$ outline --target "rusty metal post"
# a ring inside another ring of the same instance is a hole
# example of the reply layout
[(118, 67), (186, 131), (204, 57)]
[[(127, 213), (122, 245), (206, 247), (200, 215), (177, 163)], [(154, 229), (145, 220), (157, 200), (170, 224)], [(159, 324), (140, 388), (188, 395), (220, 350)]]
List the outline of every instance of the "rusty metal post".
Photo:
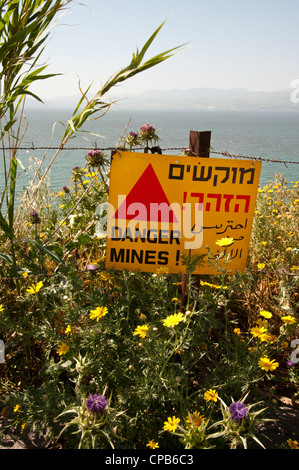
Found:
[[(189, 134), (189, 152), (190, 156), (202, 158), (209, 158), (210, 154), (211, 131), (193, 131), (191, 130)], [(182, 276), (181, 289), (182, 290), (180, 311), (182, 312), (185, 306), (186, 300), (186, 296), (188, 292), (188, 288), (186, 280), (184, 273)], [(196, 284), (199, 288), (200, 283), (200, 279), (198, 275), (196, 275)]]
[(191, 156), (194, 156), (202, 158), (208, 158), (210, 155), (210, 153), (211, 131), (204, 131), (200, 132), (196, 131), (190, 131), (189, 138), (189, 148)]

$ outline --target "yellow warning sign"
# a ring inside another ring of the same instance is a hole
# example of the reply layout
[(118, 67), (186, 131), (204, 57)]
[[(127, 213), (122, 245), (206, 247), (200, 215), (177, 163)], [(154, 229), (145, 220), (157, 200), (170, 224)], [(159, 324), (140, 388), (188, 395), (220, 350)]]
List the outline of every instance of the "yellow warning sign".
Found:
[(230, 272), (244, 271), (247, 257), (261, 167), (261, 162), (246, 160), (237, 160), (217, 158), (202, 158), (167, 155), (157, 155), (128, 152), (119, 152), (113, 156), (111, 166), (107, 229), (107, 237), (106, 268), (123, 269), (135, 271), (154, 272), (160, 267), (168, 268), (169, 273), (185, 272), (184, 256), (203, 255), (202, 263), (195, 272), (199, 274), (218, 274), (225, 264)]

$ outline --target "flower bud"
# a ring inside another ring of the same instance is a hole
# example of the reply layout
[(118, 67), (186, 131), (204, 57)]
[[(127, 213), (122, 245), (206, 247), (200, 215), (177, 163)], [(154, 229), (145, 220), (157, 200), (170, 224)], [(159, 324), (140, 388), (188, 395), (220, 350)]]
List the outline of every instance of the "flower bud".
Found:
[(32, 224), (37, 224), (41, 222), (39, 215), (37, 211), (33, 211), (29, 214), (30, 216), (30, 220)]

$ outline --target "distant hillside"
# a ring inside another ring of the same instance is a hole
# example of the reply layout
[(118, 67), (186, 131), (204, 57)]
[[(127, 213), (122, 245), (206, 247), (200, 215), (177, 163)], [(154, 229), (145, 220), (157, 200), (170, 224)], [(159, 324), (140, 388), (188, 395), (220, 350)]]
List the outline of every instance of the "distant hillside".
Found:
[[(111, 96), (111, 99), (120, 99), (117, 105), (118, 108), (135, 109), (162, 109), (166, 110), (175, 109), (179, 110), (222, 109), (259, 110), (299, 110), (299, 104), (292, 104), (290, 97), (293, 89), (289, 89), (280, 91), (268, 92), (262, 91), (252, 92), (242, 88), (232, 89), (196, 88), (190, 89), (152, 90), (136, 94), (119, 94), (115, 97)], [(80, 96), (67, 96), (46, 100), (47, 106), (53, 108), (67, 107), (69, 106), (74, 107)], [(30, 106), (37, 106), (31, 101)]]
[(153, 90), (138, 94), (130, 95), (127, 100), (123, 103), (118, 104), (118, 106), (124, 106), (137, 109), (142, 108), (146, 108), (150, 109), (159, 107), (165, 109), (244, 109), (279, 110), (283, 109), (287, 110), (299, 108), (298, 104), (293, 104), (290, 99), (291, 90), (285, 90), (273, 92), (251, 92), (245, 89), (233, 89), (227, 90), (208, 88), (193, 88), (184, 90), (180, 89), (176, 90)]

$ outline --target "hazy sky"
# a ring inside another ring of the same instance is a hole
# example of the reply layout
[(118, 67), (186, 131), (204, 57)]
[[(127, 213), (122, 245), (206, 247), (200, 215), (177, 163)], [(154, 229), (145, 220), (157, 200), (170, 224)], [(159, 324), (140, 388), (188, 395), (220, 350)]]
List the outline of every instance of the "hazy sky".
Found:
[(51, 37), (43, 57), (50, 65), (47, 72), (63, 73), (62, 77), (53, 78), (37, 85), (35, 91), (43, 98), (78, 94), (78, 76), (84, 89), (92, 82), (94, 91), (100, 88), (102, 82), (129, 62), (136, 47), (141, 48), (157, 27), (166, 19), (168, 19), (149, 51), (147, 58), (168, 49), (189, 42), (191, 46), (160, 65), (129, 80), (115, 91), (116, 96), (153, 89), (182, 89), (194, 87), (233, 88), (246, 88), (253, 91), (270, 91), (291, 88), (291, 82), (299, 77), (298, 47), (299, 43), (299, 0), (153, 0), (146, 2), (135, 0), (74, 0), (69, 6), (69, 11), (52, 30)]

